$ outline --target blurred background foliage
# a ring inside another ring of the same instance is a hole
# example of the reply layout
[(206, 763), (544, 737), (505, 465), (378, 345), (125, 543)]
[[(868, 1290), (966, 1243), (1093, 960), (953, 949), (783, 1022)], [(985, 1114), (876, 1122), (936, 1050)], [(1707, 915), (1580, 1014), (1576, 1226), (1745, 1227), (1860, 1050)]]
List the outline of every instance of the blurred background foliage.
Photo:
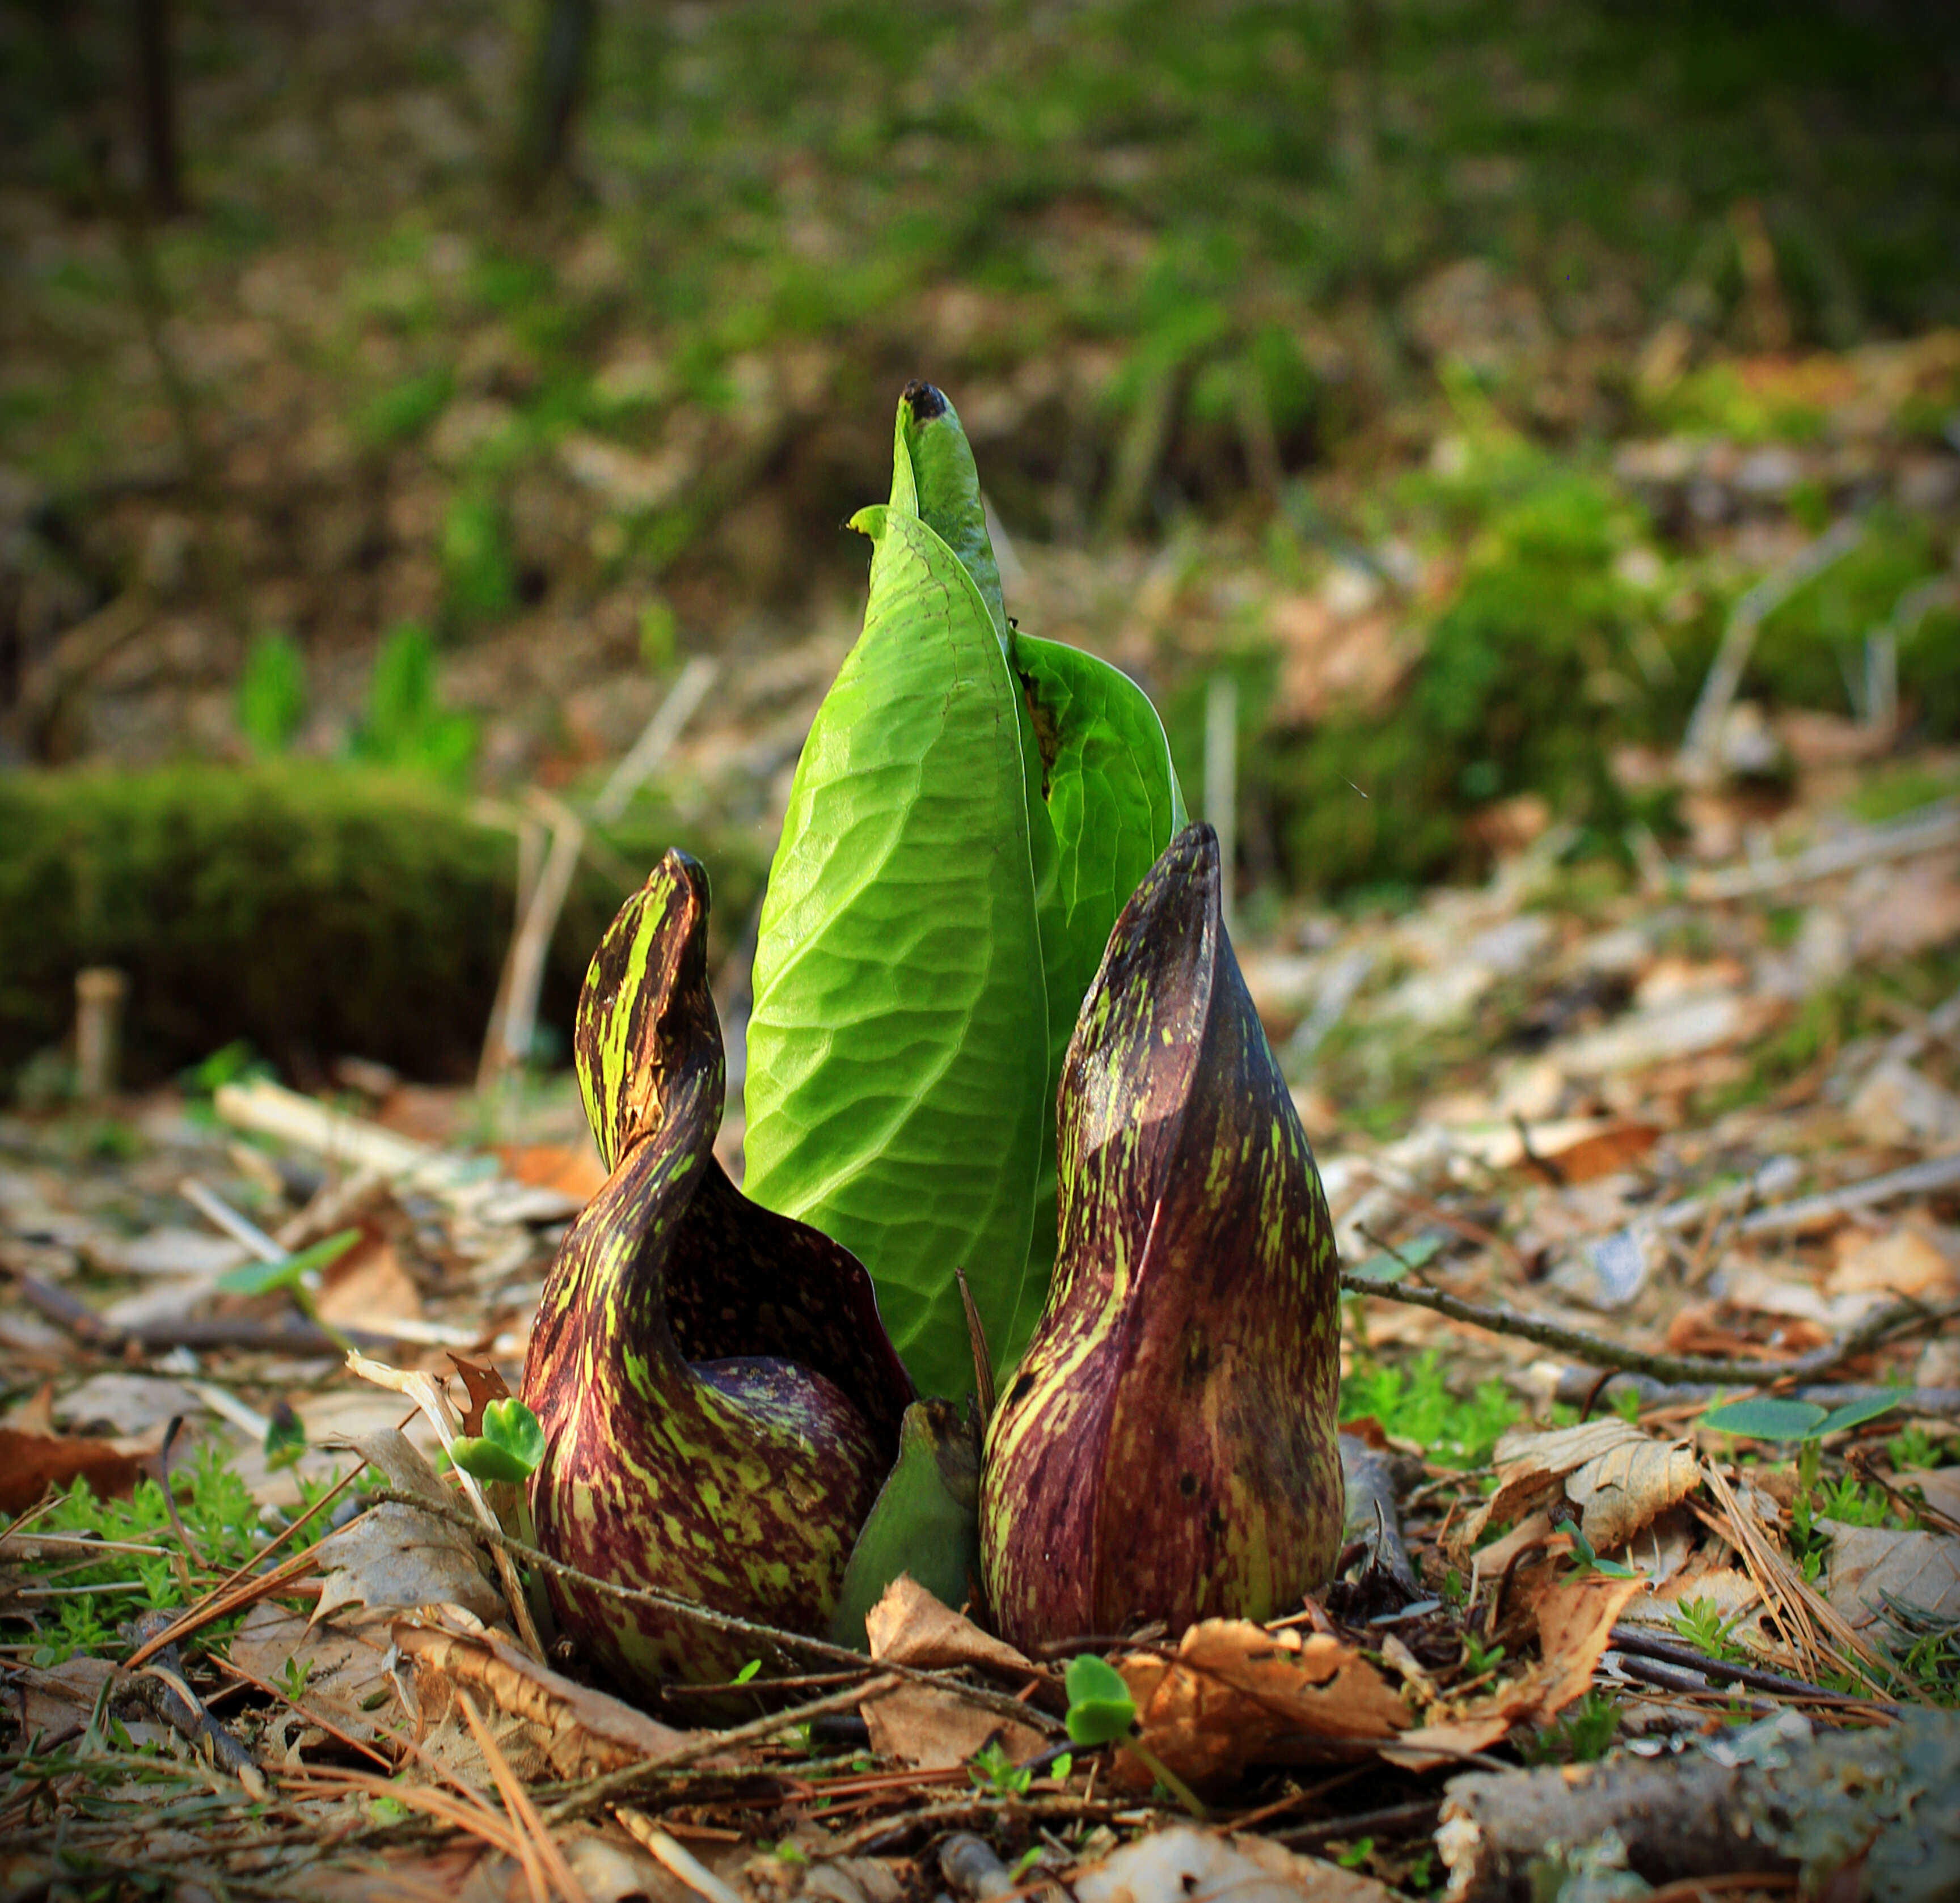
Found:
[[(1735, 602), (1842, 516), (1863, 522), (1859, 546), (1768, 617), (1742, 686), (1762, 707), (1860, 720), (1871, 634), (1890, 631), (1902, 736), (1960, 740), (1960, 619), (1950, 593), (1960, 424), (1960, 14), (1904, 0), (1615, 7), (1510, 0), (1024, 0), (1020, 4), (742, 0), (240, 7), (225, 0), (13, 0), (0, 18), (0, 734), (1, 1066), (58, 1029), (75, 962), (150, 960), (157, 974), (273, 960), (253, 1034), (269, 1052), (339, 1047), (452, 1071), (487, 1005), (514, 889), (511, 831), (481, 812), (533, 784), (581, 800), (629, 745), (689, 654), (719, 656), (723, 683), (618, 845), (635, 864), (670, 836), (708, 848), (742, 893), (768, 859), (782, 776), (858, 613), (865, 555), (838, 524), (886, 485), (891, 403), (913, 374), (947, 387), (972, 434), (1023, 625), (1107, 652), (1151, 688), (1195, 790), (1209, 679), (1239, 682), (1241, 883), (1249, 894), (1363, 895), (1480, 870), (1522, 798), (1578, 824), (1583, 851), (1624, 857), (1629, 826), (1672, 837), (1674, 795), (1639, 759), (1675, 746)], [(297, 1001), (353, 972), (390, 994), (344, 1016)], [(567, 974), (604, 905), (593, 901), (560, 932)], [(152, 1021), (132, 1048), (178, 1062), (186, 1039)], [(443, 992), (447, 957), (485, 968)]]

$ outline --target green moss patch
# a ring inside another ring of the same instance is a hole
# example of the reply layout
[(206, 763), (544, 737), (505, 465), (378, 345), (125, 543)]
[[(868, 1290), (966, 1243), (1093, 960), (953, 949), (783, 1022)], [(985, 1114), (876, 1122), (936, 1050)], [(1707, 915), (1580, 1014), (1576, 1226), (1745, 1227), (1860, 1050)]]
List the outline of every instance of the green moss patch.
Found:
[[(90, 772), (0, 776), (0, 1083), (70, 1030), (77, 969), (111, 964), (130, 975), (124, 1074), (132, 1083), (157, 1078), (238, 1037), (287, 1067), (320, 1064), (348, 1053), (371, 1056), (425, 1078), (472, 1074), (513, 926), (517, 854), (511, 833), (475, 818), (466, 801), (421, 779), (380, 769), (275, 762), (241, 769), (194, 765), (128, 776)], [(590, 951), (624, 894), (588, 864), (576, 877), (552, 946), (540, 1022), (567, 1026)], [(703, 858), (717, 880), (718, 925), (737, 931), (759, 879), (759, 863), (645, 812), (609, 833), (606, 843), (628, 866), (650, 867), (667, 844), (682, 844)]]

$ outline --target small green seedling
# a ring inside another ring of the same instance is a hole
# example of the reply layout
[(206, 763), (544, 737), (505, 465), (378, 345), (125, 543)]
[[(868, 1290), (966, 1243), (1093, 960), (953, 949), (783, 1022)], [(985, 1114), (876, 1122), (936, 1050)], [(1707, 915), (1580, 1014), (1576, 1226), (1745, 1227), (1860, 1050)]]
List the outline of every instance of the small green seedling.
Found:
[(272, 1262), (247, 1263), (219, 1277), (216, 1287), (224, 1293), (256, 1295), (283, 1290), (301, 1295), (311, 1287), (310, 1278), (335, 1262), (361, 1239), (361, 1230), (352, 1227), (330, 1235), (305, 1249)]
[(1761, 1440), (1799, 1443), (1798, 1475), (1799, 1491), (1806, 1500), (1818, 1482), (1820, 1443), (1825, 1437), (1856, 1427), (1891, 1411), (1897, 1403), (1889, 1396), (1871, 1396), (1828, 1411), (1817, 1404), (1771, 1396), (1759, 1396), (1717, 1405), (1701, 1416), (1698, 1425)]
[(1103, 1660), (1093, 1654), (1081, 1654), (1070, 1662), (1064, 1672), (1064, 1686), (1070, 1701), (1064, 1722), (1070, 1739), (1077, 1745), (1090, 1746), (1114, 1743), (1130, 1752), (1194, 1817), (1203, 1821), (1208, 1812), (1194, 1793), (1134, 1735), (1138, 1708), (1122, 1676)]
[(969, 1777), (976, 1787), (1003, 1799), (1025, 1796), (1032, 1780), (1032, 1771), (1027, 1767), (1016, 1764), (997, 1739), (990, 1739), (984, 1748), (968, 1762)]
[(1608, 1577), (1625, 1579), (1635, 1577), (1634, 1569), (1626, 1564), (1601, 1558), (1578, 1524), (1570, 1520), (1558, 1522), (1554, 1530), (1569, 1535), (1573, 1544), (1573, 1556), (1581, 1573), (1591, 1569)]
[(280, 1688), (289, 1701), (297, 1704), (304, 1695), (312, 1673), (313, 1660), (290, 1656), (285, 1662), (280, 1676)]
[(760, 1671), (762, 1663), (759, 1658), (748, 1660), (735, 1675), (733, 1683), (738, 1685), (745, 1685), (754, 1679)]
[(1137, 1717), (1136, 1706), (1124, 1680), (1106, 1662), (1093, 1654), (1082, 1654), (1071, 1661), (1065, 1670), (1064, 1684), (1070, 1702), (1064, 1723), (1071, 1739), (1079, 1745), (1095, 1746), (1126, 1739)]
[(528, 1478), (542, 1459), (546, 1449), (542, 1429), (535, 1414), (522, 1402), (514, 1397), (488, 1402), (483, 1410), (481, 1437), (458, 1437), (449, 1450), (452, 1464), (479, 1480), (519, 1484)]
[(1716, 1663), (1745, 1663), (1747, 1655), (1729, 1636), (1742, 1615), (1740, 1612), (1725, 1619), (1717, 1603), (1711, 1599), (1699, 1598), (1678, 1603), (1673, 1618), (1676, 1631), (1687, 1644)]
[(1815, 1403), (1764, 1395), (1717, 1405), (1702, 1415), (1698, 1425), (1745, 1437), (1771, 1441), (1807, 1443), (1855, 1427), (1892, 1411), (1897, 1403), (1889, 1397), (1869, 1397), (1829, 1411)]

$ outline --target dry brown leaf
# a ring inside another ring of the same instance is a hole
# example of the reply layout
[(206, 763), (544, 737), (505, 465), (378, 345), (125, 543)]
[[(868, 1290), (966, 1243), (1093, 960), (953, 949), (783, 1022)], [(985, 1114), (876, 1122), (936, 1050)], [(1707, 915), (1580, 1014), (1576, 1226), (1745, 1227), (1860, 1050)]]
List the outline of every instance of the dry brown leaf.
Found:
[[(20, 1723), (20, 1744), (38, 1736), (44, 1739), (72, 1732), (90, 1722), (104, 1685), (118, 1677), (118, 1668), (109, 1660), (79, 1654), (46, 1670), (24, 1664), (10, 1669), (9, 1722)], [(133, 1744), (161, 1743), (172, 1735), (164, 1726), (131, 1718), (126, 1726)]]
[(1290, 1851), (1283, 1846), (1247, 1833), (1226, 1839), (1188, 1825), (1175, 1825), (1129, 1842), (1105, 1860), (1074, 1874), (1068, 1885), (1080, 1903), (1392, 1903), (1395, 1893), (1375, 1879)]
[(1134, 1653), (1118, 1665), (1137, 1706), (1143, 1740), (1153, 1752), (1188, 1780), (1201, 1781), (1236, 1773), (1256, 1760), (1284, 1758), (1316, 1741), (1386, 1739), (1410, 1723), (1410, 1714), (1401, 1698), (1360, 1653), (1329, 1634), (1269, 1631), (1249, 1621), (1219, 1619), (1203, 1621), (1187, 1631), (1173, 1658)]
[(1534, 1149), (1540, 1160), (1550, 1166), (1564, 1183), (1584, 1183), (1628, 1169), (1649, 1154), (1662, 1133), (1658, 1125), (1624, 1120), (1583, 1137), (1564, 1147), (1549, 1150), (1539, 1145), (1534, 1136)]
[(0, 1427), (0, 1513), (18, 1514), (33, 1504), (50, 1486), (65, 1490), (77, 1479), (87, 1479), (92, 1491), (103, 1497), (126, 1497), (143, 1473), (142, 1457), (157, 1450), (154, 1437), (144, 1440), (82, 1439), (8, 1427)]
[(1488, 1499), (1467, 1520), (1461, 1537), (1472, 1543), (1488, 1525), (1505, 1523), (1562, 1498), (1564, 1477), (1592, 1459), (1647, 1436), (1638, 1428), (1615, 1415), (1558, 1430), (1515, 1430), (1500, 1437), (1494, 1455), (1499, 1484)]
[(871, 1659), (925, 1669), (953, 1669), (971, 1666), (1025, 1673), (1035, 1670), (1028, 1659), (1014, 1647), (987, 1634), (961, 1614), (950, 1609), (908, 1575), (902, 1574), (887, 1589), (865, 1619)]
[[(606, 1692), (583, 1685), (540, 1665), (494, 1633), (466, 1633), (416, 1621), (396, 1620), (392, 1625), (392, 1640), (414, 1667), (416, 1695), (424, 1723), (441, 1725), (450, 1717), (457, 1691), (463, 1688), (526, 1728), (521, 1755), (540, 1760), (560, 1779), (581, 1778), (667, 1754), (687, 1743), (689, 1735), (665, 1726)], [(499, 1737), (508, 1755), (511, 1746)]]
[(1825, 1287), (1832, 1294), (1877, 1290), (1895, 1295), (1935, 1298), (1951, 1293), (1955, 1279), (1954, 1265), (1920, 1229), (1903, 1224), (1882, 1236), (1865, 1239), (1843, 1254), (1826, 1281)]
[(1686, 1497), (1698, 1483), (1700, 1465), (1691, 1443), (1663, 1443), (1645, 1437), (1605, 1453), (1565, 1478), (1566, 1496), (1581, 1509), (1580, 1530), (1596, 1550), (1608, 1551), (1624, 1545), (1671, 1505)]
[(43, 1436), (52, 1436), (58, 1431), (53, 1411), (53, 1383), (46, 1380), (30, 1396), (10, 1408), (4, 1418), (4, 1426), (16, 1432)]
[(1938, 1469), (1914, 1469), (1896, 1475), (1894, 1484), (1901, 1488), (1917, 1487), (1927, 1507), (1953, 1520), (1960, 1521), (1960, 1466)]
[(1868, 1628), (1887, 1617), (1887, 1601), (1895, 1602), (1943, 1623), (1960, 1620), (1960, 1536), (1930, 1532), (1853, 1526), (1821, 1519), (1815, 1523), (1832, 1537), (1825, 1588), (1827, 1600), (1856, 1628)]
[(905, 1682), (859, 1707), (870, 1733), (872, 1749), (881, 1755), (919, 1769), (945, 1769), (962, 1765), (995, 1738), (1009, 1757), (1020, 1762), (1039, 1754), (1048, 1743), (1042, 1733), (962, 1699), (956, 1692), (926, 1685)]
[(267, 1600), (253, 1606), (227, 1650), (235, 1666), (269, 1685), (284, 1686), (289, 1666), (295, 1663), (306, 1672), (299, 1702), (360, 1742), (368, 1742), (400, 1715), (387, 1662), (393, 1641), (386, 1623), (359, 1621), (346, 1614), (326, 1625), (310, 1626), (305, 1614)]
[(1621, 1545), (1696, 1485), (1699, 1467), (1688, 1443), (1661, 1443), (1631, 1423), (1612, 1416), (1563, 1430), (1513, 1431), (1500, 1440), (1496, 1452), (1499, 1485), (1488, 1501), (1467, 1520), (1459, 1539), (1471, 1545), (1486, 1526), (1542, 1510), (1558, 1518), (1558, 1508), (1567, 1499), (1581, 1510), (1581, 1530), (1596, 1548), (1607, 1551)]
[(1585, 1695), (1607, 1647), (1611, 1629), (1630, 1602), (1648, 1589), (1643, 1578), (1624, 1579), (1590, 1572), (1576, 1579), (1548, 1584), (1535, 1593), (1532, 1607), (1538, 1624), (1541, 1658), (1533, 1717), (1542, 1723)]
[(1790, 1359), (1830, 1339), (1829, 1332), (1815, 1322), (1799, 1319), (1780, 1319), (1773, 1324), (1761, 1320), (1735, 1325), (1722, 1320), (1723, 1306), (1715, 1303), (1695, 1303), (1680, 1309), (1669, 1323), (1664, 1343), (1669, 1353), (1685, 1355), (1726, 1355), (1743, 1358)]
[[(372, 1508), (321, 1543), (318, 1563), (326, 1578), (311, 1619), (317, 1625), (344, 1604), (361, 1603), (371, 1610), (413, 1609), (431, 1604), (456, 1603), (486, 1623), (504, 1615), (504, 1602), (479, 1566), (474, 1542), (453, 1523), (392, 1501)], [(451, 1497), (422, 1456), (398, 1430), (390, 1429), (355, 1438), (352, 1444), (397, 1488), (447, 1508)]]
[(1503, 1535), (1468, 1555), (1473, 1574), (1479, 1579), (1500, 1579), (1516, 1558), (1553, 1537), (1550, 1515), (1542, 1510), (1529, 1515)]
[(1593, 1671), (1604, 1655), (1612, 1627), (1631, 1600), (1646, 1590), (1646, 1580), (1590, 1574), (1560, 1581), (1545, 1580), (1532, 1591), (1529, 1608), (1538, 1627), (1541, 1657), (1517, 1677), (1497, 1685), (1469, 1704), (1421, 1727), (1404, 1733), (1380, 1754), (1389, 1762), (1411, 1771), (1427, 1771), (1498, 1743), (1519, 1723), (1545, 1723), (1589, 1690)]
[(422, 1319), (423, 1310), (420, 1293), (387, 1235), (370, 1227), (360, 1243), (327, 1268), (316, 1303), (320, 1319), (337, 1327), (355, 1327), (381, 1322)]
[(590, 1144), (579, 1148), (546, 1144), (499, 1147), (495, 1152), (508, 1176), (523, 1185), (556, 1190), (583, 1206), (606, 1182), (606, 1173)]
[(1385, 1761), (1402, 1769), (1418, 1772), (1434, 1769), (1487, 1749), (1509, 1735), (1516, 1715), (1510, 1710), (1485, 1711), (1436, 1722), (1401, 1733), (1392, 1744), (1383, 1746), (1379, 1754)]
[(490, 1401), (510, 1399), (510, 1391), (504, 1377), (494, 1366), (471, 1360), (451, 1350), (447, 1354), (467, 1389), (468, 1403), (462, 1412), (462, 1434), (472, 1437), (481, 1436), (483, 1411)]

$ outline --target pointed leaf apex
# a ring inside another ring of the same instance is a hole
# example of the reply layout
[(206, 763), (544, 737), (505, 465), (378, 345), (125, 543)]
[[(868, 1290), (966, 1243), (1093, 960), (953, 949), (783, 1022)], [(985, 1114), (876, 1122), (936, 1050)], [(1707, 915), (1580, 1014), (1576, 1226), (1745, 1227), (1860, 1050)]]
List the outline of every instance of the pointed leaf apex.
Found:
[[(668, 1021), (669, 1009), (689, 1006), (706, 966), (706, 931), (711, 901), (708, 874), (700, 862), (677, 849), (670, 849), (608, 928), (588, 969), (575, 1018), (574, 1056), (581, 1091), (602, 1160), (609, 1173), (632, 1144), (658, 1125), (662, 1117), (663, 1046), (686, 1032)], [(720, 1030), (710, 1020), (704, 1034), (714, 1046), (712, 1090), (721, 1090)]]

